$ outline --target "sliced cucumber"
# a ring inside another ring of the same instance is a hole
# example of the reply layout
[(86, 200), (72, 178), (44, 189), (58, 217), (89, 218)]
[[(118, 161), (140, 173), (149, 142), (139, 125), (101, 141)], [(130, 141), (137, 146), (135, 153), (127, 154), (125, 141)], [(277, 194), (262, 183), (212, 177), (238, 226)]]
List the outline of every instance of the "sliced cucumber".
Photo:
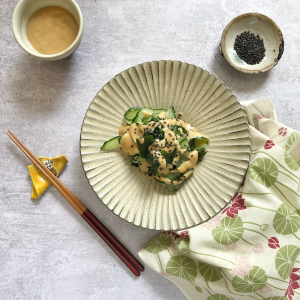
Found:
[(115, 149), (119, 147), (120, 147), (120, 141), (122, 137), (123, 136), (119, 136), (115, 137), (105, 142), (101, 148), (101, 150), (110, 151)]
[(178, 140), (179, 144), (185, 139), (187, 139), (187, 137), (184, 133)]
[(206, 147), (208, 145), (209, 141), (206, 137), (202, 136), (203, 137), (196, 137), (189, 140), (189, 142), (191, 149), (198, 149), (204, 147)]
[(146, 125), (153, 120), (152, 119), (151, 117), (145, 117), (142, 119), (142, 123), (145, 125)]
[(188, 142), (187, 138), (183, 138), (185, 139), (181, 140), (179, 144), (181, 149), (188, 149), (190, 147), (189, 144), (189, 140)]
[(128, 109), (124, 115), (125, 120), (126, 118), (127, 124), (131, 124), (132, 122), (132, 120), (136, 115), (139, 110), (139, 109), (138, 105), (137, 107), (135, 107)]
[(139, 155), (137, 155), (135, 156), (134, 157), (131, 162), (131, 165), (134, 166), (139, 167), (139, 164), (144, 162), (146, 160)]
[(147, 116), (143, 113), (146, 112), (151, 113), (152, 120), (153, 119), (157, 119), (159, 114), (162, 112), (166, 112), (166, 110), (164, 109), (153, 109), (145, 107), (143, 107), (137, 112), (135, 116), (132, 120), (132, 123), (136, 123), (144, 121), (142, 120)]
[(197, 150), (198, 152), (198, 161), (200, 161), (204, 156), (207, 152), (206, 148), (207, 148), (209, 141), (206, 137), (196, 137), (189, 140), (189, 144), (191, 148), (191, 150)]
[(176, 118), (176, 114), (175, 110), (173, 106), (171, 106), (167, 111), (165, 115), (165, 119), (167, 120), (168, 119), (174, 119)]

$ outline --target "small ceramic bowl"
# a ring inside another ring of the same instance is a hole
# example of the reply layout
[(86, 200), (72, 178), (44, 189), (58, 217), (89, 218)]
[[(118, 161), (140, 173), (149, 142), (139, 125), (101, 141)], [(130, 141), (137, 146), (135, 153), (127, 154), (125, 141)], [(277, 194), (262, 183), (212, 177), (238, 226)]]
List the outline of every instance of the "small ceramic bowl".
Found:
[[(232, 20), (225, 28), (222, 35), (221, 43), (219, 46), (219, 51), (233, 67), (242, 72), (252, 74), (256, 74), (267, 71), (274, 67), (280, 59), (284, 50), (284, 40), (281, 31), (274, 21), (264, 15), (257, 13), (247, 13), (239, 16)], [(252, 65), (248, 64), (239, 57), (234, 49), (234, 45), (236, 37), (245, 31), (249, 31), (257, 36), (258, 35), (263, 39), (265, 50), (265, 56), (259, 64)]]
[[(12, 22), (12, 27), (14, 35), (21, 48), (28, 53), (33, 56), (46, 60), (57, 60), (62, 59), (71, 55), (78, 47), (81, 41), (83, 32), (83, 19), (82, 14), (78, 6), (75, 1), (71, 0), (20, 0), (16, 6), (13, 13)], [(58, 6), (63, 8), (69, 11), (75, 18), (79, 26), (78, 35), (74, 41), (68, 48), (63, 51), (56, 54), (50, 55), (45, 55), (40, 53), (32, 46), (27, 37), (26, 31), (27, 27), (27, 23), (32, 14), (36, 11), (42, 8), (48, 6)]]

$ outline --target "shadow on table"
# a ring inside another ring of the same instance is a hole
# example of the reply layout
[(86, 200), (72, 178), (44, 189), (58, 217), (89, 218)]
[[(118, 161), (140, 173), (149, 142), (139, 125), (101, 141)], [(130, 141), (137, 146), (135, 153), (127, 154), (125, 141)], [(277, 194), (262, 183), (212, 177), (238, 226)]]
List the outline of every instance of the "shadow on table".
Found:
[(210, 66), (209, 70), (217, 77), (221, 80), (234, 92), (251, 92), (255, 90), (260, 89), (266, 82), (268, 78), (270, 71), (259, 74), (249, 74), (243, 73), (237, 70), (230, 65), (223, 56), (221, 56), (218, 50), (217, 46), (215, 47), (214, 56), (213, 54), (214, 59), (210, 62), (209, 66)]

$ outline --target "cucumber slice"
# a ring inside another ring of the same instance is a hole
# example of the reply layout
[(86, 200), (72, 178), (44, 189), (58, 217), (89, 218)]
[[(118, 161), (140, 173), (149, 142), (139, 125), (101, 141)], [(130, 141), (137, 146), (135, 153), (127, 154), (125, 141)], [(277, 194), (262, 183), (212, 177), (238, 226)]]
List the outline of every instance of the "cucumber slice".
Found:
[(125, 112), (124, 116), (125, 120), (126, 118), (127, 124), (131, 124), (132, 122), (132, 120), (136, 115), (139, 110), (139, 109), (138, 105), (137, 107), (134, 107), (129, 109)]
[(191, 148), (191, 150), (197, 150), (198, 152), (198, 161), (202, 160), (202, 159), (207, 152), (207, 150), (206, 149), (209, 143), (209, 140), (205, 137), (196, 137), (189, 140), (189, 144)]
[(156, 119), (158, 119), (158, 115), (162, 112), (166, 112), (166, 110), (164, 109), (153, 109), (145, 107), (143, 107), (137, 112), (135, 116), (132, 120), (132, 123), (135, 123), (142, 122), (145, 117), (146, 117), (144, 113), (142, 112), (147, 112), (152, 114), (151, 116), (153, 120)]
[(176, 114), (175, 110), (173, 106), (171, 106), (167, 111), (165, 115), (165, 119), (167, 120), (168, 119), (174, 119), (176, 118)]
[(149, 122), (154, 121), (156, 120), (153, 120), (151, 116), (149, 117), (144, 117), (142, 120), (143, 125), (147, 125)]
[(131, 162), (131, 165), (134, 166), (139, 167), (139, 164), (144, 162), (146, 160), (139, 155), (137, 155), (135, 156), (134, 157)]
[(181, 149), (189, 149), (190, 147), (189, 142), (186, 137), (185, 139), (184, 137), (184, 139), (180, 141), (179, 146), (180, 144)]
[(105, 142), (101, 148), (101, 150), (110, 151), (115, 149), (119, 147), (120, 147), (120, 141), (122, 137), (123, 136), (119, 136), (115, 137)]
[(198, 149), (204, 147), (206, 147), (207, 146), (209, 142), (208, 138), (207, 138), (203, 136), (201, 137), (196, 137), (189, 140), (189, 144), (192, 150), (193, 149)]

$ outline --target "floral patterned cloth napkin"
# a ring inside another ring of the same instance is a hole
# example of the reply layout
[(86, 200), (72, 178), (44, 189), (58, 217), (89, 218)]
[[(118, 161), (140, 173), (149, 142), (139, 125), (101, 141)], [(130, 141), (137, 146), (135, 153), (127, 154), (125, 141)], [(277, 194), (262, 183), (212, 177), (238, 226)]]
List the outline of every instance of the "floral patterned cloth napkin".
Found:
[(216, 216), (207, 222), (191, 229), (177, 232), (163, 232), (150, 241), (139, 253), (142, 260), (151, 268), (177, 285), (188, 299), (218, 300), (259, 299), (278, 300), (287, 299), (291, 300), (300, 299), (300, 205), (299, 182), (300, 173), (299, 169), (300, 161), (300, 133), (285, 126), (276, 121), (276, 115), (271, 102), (267, 100), (258, 100), (241, 102), (249, 123), (251, 138), (251, 155), (249, 167), (245, 178), (239, 190), (227, 207)]

